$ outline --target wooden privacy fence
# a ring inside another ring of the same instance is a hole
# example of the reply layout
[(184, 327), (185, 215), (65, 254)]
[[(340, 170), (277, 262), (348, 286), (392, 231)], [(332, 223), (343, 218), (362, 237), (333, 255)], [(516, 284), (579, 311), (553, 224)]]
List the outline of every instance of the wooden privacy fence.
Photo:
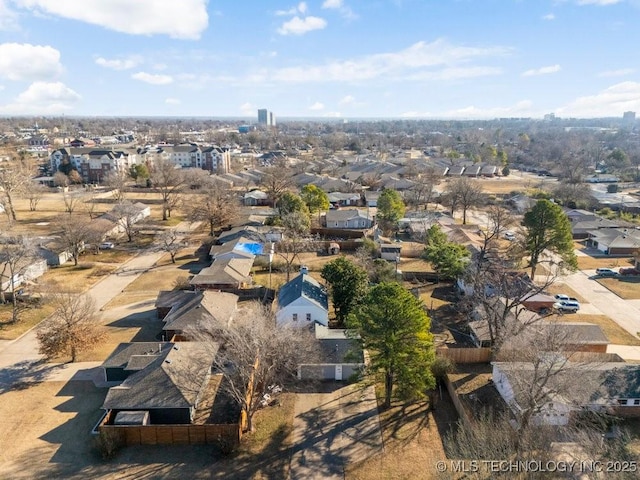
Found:
[(214, 444), (222, 446), (239, 445), (242, 435), (240, 421), (236, 424), (210, 424), (196, 425), (192, 424), (170, 425), (108, 425), (111, 415), (107, 415), (99, 427), (99, 432), (117, 436), (124, 445), (181, 445)]
[(447, 375), (445, 378), (445, 384), (448, 392), (456, 410), (465, 427), (466, 428), (470, 428), (472, 424), (466, 410), (463, 406), (454, 386)]
[(441, 347), (436, 349), (437, 356), (449, 359), (456, 363), (461, 364), (483, 363), (487, 363), (491, 361), (491, 348), (455, 348)]

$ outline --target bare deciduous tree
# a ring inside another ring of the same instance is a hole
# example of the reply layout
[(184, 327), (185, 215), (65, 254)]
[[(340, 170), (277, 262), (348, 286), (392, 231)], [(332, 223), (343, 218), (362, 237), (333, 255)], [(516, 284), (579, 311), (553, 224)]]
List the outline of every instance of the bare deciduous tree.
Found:
[(263, 176), (260, 181), (260, 183), (264, 189), (269, 199), (271, 200), (273, 208), (275, 208), (278, 202), (284, 193), (290, 189), (292, 185), (292, 181), (290, 173), (285, 169), (274, 167), (268, 167), (265, 171)]
[(63, 197), (63, 201), (65, 206), (65, 211), (70, 215), (74, 214), (73, 213), (79, 205), (81, 201), (80, 197), (76, 194), (72, 192), (69, 192), (64, 188), (62, 193)]
[[(4, 303), (6, 300), (6, 292), (11, 292), (12, 302), (12, 323), (18, 323), (21, 311), (17, 296), (16, 289), (18, 285), (16, 282), (26, 273), (33, 263), (38, 257), (35, 247), (27, 238), (19, 235), (14, 236), (5, 234), (0, 239), (0, 302)], [(2, 285), (8, 280), (7, 287), (2, 289)]]
[(15, 160), (7, 162), (0, 167), (0, 199), (5, 199), (1, 203), (5, 205), (5, 212), (10, 222), (16, 220), (16, 214), (14, 204), (14, 200), (15, 196), (22, 194), (26, 185), (30, 180), (30, 172), (19, 162)]
[(178, 251), (182, 248), (182, 244), (178, 235), (175, 229), (171, 229), (164, 232), (160, 237), (160, 248), (165, 252), (169, 253), (172, 263), (176, 263), (175, 258)]
[(49, 359), (63, 356), (71, 356), (71, 362), (75, 362), (79, 353), (90, 349), (101, 342), (106, 335), (97, 321), (97, 314), (95, 304), (89, 296), (67, 292), (57, 292), (51, 294), (48, 300), (55, 308), (52, 315), (37, 332), (37, 337), (40, 347), (40, 353)]
[(482, 188), (481, 184), (466, 177), (461, 177), (454, 180), (448, 185), (447, 194), (450, 200), (449, 201), (452, 207), (452, 216), (456, 207), (461, 207), (463, 214), (463, 224), (466, 224), (468, 208), (479, 205), (482, 199)]
[(129, 175), (126, 172), (117, 170), (108, 173), (104, 179), (103, 183), (108, 187), (112, 189), (111, 194), (117, 203), (121, 203), (125, 200), (126, 194), (126, 186), (129, 179)]
[(124, 201), (115, 205), (111, 212), (116, 218), (118, 223), (126, 235), (129, 242), (132, 242), (134, 237), (138, 234), (138, 229), (139, 227), (138, 222), (140, 219), (140, 209), (130, 202), (128, 201)]
[(188, 332), (189, 337), (202, 341), (219, 342), (221, 346), (215, 358), (214, 365), (226, 378), (222, 384), (229, 395), (240, 407), (246, 415), (248, 432), (253, 430), (253, 419), (263, 397), (271, 385), (277, 384), (281, 385), (295, 377), (299, 365), (313, 360), (318, 351), (317, 343), (311, 330), (305, 328), (287, 327), (276, 327), (274, 317), (270, 311), (258, 303), (246, 304), (230, 323), (220, 322), (209, 332)]
[(178, 204), (184, 183), (183, 171), (167, 159), (159, 159), (154, 162), (150, 177), (152, 184), (154, 190), (161, 195), (162, 203), (162, 220), (166, 220), (171, 216), (171, 212)]
[(192, 222), (200, 221), (208, 223), (209, 228), (209, 234), (213, 236), (216, 229), (231, 223), (238, 214), (239, 204), (237, 196), (229, 189), (216, 182), (209, 181), (204, 184), (199, 193), (191, 196), (190, 201), (186, 207), (187, 217)]
[(29, 203), (29, 209), (33, 212), (37, 210), (37, 207), (44, 194), (47, 190), (47, 187), (37, 182), (33, 181), (30, 181), (25, 184), (25, 187), (23, 193), (24, 198), (28, 199)]
[(79, 256), (84, 250), (87, 243), (97, 243), (101, 240), (98, 233), (92, 227), (90, 221), (84, 218), (72, 217), (67, 217), (61, 221), (62, 230), (60, 234), (61, 240), (63, 244), (70, 252), (74, 261), (74, 265), (78, 265)]
[(284, 230), (283, 239), (275, 245), (275, 253), (284, 260), (287, 277), (287, 283), (290, 279), (290, 276), (293, 264), (302, 252), (315, 250), (315, 242), (309, 234), (310, 221), (308, 215), (299, 211), (294, 211), (284, 215), (281, 219)]

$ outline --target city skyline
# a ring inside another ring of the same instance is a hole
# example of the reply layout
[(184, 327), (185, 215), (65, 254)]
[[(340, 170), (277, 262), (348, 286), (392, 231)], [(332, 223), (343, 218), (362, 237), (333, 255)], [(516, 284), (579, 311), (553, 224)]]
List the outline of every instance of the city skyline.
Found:
[(345, 0), (247, 2), (188, 0), (167, 3), (160, 0), (138, 0), (124, 12), (119, 1), (107, 0), (61, 1), (51, 0), (0, 0), (0, 115), (256, 117), (258, 108), (276, 112), (279, 118), (368, 118), (489, 119), (499, 117), (542, 117), (550, 112), (559, 117), (621, 117), (625, 111), (640, 111), (640, 72), (634, 47), (640, 43), (640, 0), (458, 0), (447, 2), (408, 0)]

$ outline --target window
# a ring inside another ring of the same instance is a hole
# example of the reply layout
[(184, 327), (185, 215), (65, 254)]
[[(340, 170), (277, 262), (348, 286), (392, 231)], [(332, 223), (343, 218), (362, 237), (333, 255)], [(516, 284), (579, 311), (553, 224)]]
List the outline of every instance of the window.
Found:
[(295, 312), (292, 316), (293, 321), (297, 321), (298, 319), (298, 314), (296, 313)]
[(311, 317), (311, 313), (307, 313), (306, 315), (306, 319), (309, 323), (310, 322), (312, 318)]
[(640, 405), (640, 399), (634, 399), (633, 401), (633, 405), (638, 406), (636, 405)]
[(625, 398), (620, 398), (622, 399), (618, 399), (618, 404), (621, 405), (627, 405), (627, 399)]

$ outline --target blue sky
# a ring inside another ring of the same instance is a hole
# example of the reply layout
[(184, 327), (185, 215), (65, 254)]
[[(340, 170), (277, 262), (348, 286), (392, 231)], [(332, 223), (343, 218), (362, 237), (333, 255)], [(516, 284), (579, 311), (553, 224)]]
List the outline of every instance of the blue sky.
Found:
[(620, 117), (625, 110), (640, 111), (640, 0), (310, 0), (302, 3), (279, 0), (0, 0), (0, 115), (195, 116), (256, 116), (257, 108), (267, 108), (280, 117), (361, 117), (452, 118), (539, 117), (552, 112), (561, 117)]

